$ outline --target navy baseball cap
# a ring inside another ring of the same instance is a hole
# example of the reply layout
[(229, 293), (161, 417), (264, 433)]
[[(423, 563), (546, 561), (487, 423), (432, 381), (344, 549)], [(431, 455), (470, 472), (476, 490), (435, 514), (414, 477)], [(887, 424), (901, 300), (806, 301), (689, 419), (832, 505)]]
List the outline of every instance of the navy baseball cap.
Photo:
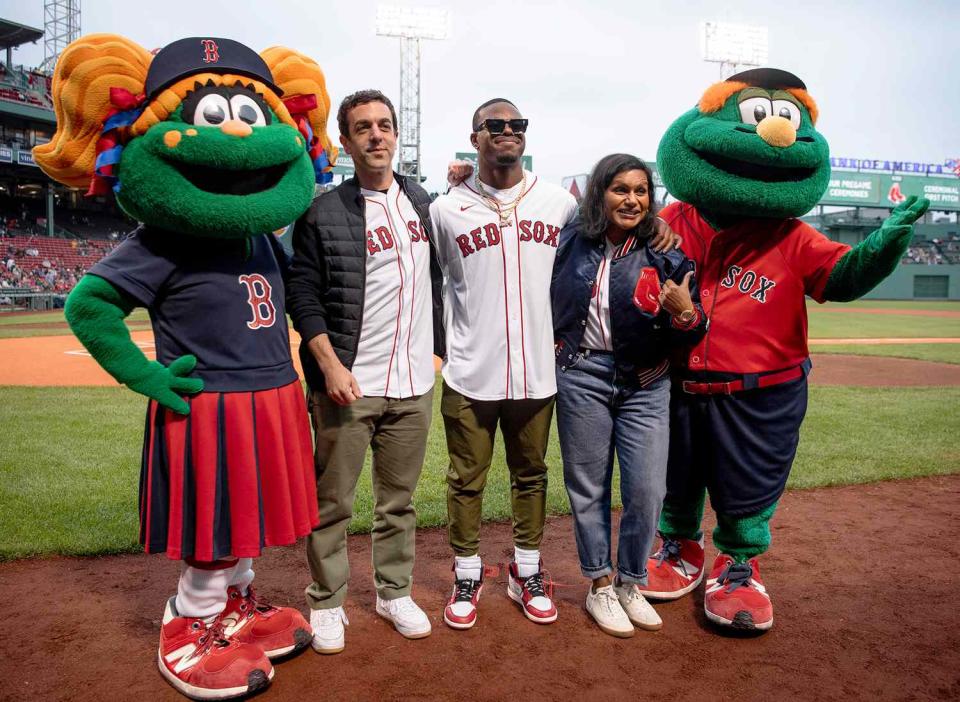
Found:
[(159, 92), (181, 79), (193, 74), (206, 72), (245, 75), (267, 84), (279, 97), (284, 93), (274, 82), (271, 71), (261, 56), (248, 47), (234, 40), (214, 37), (191, 37), (175, 41), (161, 49), (154, 57), (148, 70), (144, 91), (148, 100), (153, 99)]
[(742, 82), (751, 86), (769, 89), (782, 89), (797, 88), (807, 90), (804, 82), (792, 73), (777, 68), (756, 68), (740, 72), (727, 78), (726, 82)]

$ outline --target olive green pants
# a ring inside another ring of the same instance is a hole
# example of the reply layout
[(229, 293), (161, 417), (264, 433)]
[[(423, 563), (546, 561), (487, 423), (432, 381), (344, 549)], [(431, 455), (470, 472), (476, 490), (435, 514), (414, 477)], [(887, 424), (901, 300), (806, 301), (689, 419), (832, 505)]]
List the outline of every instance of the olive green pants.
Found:
[(415, 551), (416, 516), (412, 500), (424, 460), (427, 436), (432, 416), (433, 389), (420, 396), (404, 399), (364, 397), (346, 406), (336, 405), (325, 393), (311, 392), (309, 405), (316, 441), (315, 463), (320, 524), (307, 538), (307, 555), (313, 581), (306, 589), (307, 602), (312, 609), (330, 608), (342, 605), (346, 595), (349, 576), (346, 531), (352, 516), (356, 487), (368, 447), (372, 448), (372, 481), (374, 508), (371, 538), (375, 586), (382, 599), (393, 599), (409, 595)]
[(470, 556), (478, 554), (483, 492), (491, 463), (496, 430), (498, 423), (504, 440), (506, 459), (511, 479), (511, 498), (514, 544), (523, 549), (539, 549), (542, 538), (546, 508), (547, 470), (545, 456), (554, 405), (554, 397), (542, 399), (486, 401), (470, 399), (443, 384), (441, 406), (450, 461), (447, 475), (448, 539), (457, 556)]

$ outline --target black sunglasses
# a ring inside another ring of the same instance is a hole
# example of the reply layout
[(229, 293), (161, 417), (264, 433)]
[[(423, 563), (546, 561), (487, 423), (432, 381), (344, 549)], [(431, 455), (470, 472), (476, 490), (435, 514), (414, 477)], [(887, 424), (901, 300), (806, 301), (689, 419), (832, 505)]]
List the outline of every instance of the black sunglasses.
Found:
[(513, 134), (522, 134), (526, 131), (529, 121), (528, 119), (524, 118), (508, 119), (490, 118), (482, 121), (474, 130), (476, 132), (486, 129), (492, 137), (503, 133), (508, 124)]

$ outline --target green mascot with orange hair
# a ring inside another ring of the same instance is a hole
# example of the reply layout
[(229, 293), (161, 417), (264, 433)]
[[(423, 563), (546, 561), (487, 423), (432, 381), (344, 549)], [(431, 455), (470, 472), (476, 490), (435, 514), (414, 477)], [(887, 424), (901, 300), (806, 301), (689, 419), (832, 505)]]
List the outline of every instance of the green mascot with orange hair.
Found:
[[(926, 212), (930, 202), (912, 196), (895, 208), (888, 219), (855, 248), (830, 240), (797, 218), (812, 210), (829, 185), (829, 145), (816, 128), (818, 108), (800, 78), (783, 70), (764, 68), (745, 71), (708, 88), (697, 105), (675, 121), (661, 140), (657, 163), (668, 191), (679, 200), (663, 209), (659, 216), (683, 238), (683, 249), (696, 264), (703, 307), (709, 318), (709, 331), (676, 368), (671, 405), (671, 436), (667, 492), (660, 519), (661, 549), (648, 563), (648, 586), (641, 592), (650, 599), (673, 600), (692, 592), (707, 574), (704, 608), (708, 619), (723, 628), (764, 631), (773, 625), (773, 605), (760, 573), (758, 558), (770, 546), (770, 524), (792, 465), (807, 404), (808, 358), (806, 296), (818, 301), (851, 301), (867, 293), (896, 268), (912, 237), (912, 224)], [(718, 520), (712, 539), (719, 552), (708, 571), (701, 524), (707, 493)]]
[[(227, 699), (260, 690), (274, 678), (273, 659), (303, 650), (313, 638), (310, 626), (296, 609), (270, 605), (253, 591), (253, 560), (265, 546), (291, 544), (318, 524), (310, 428), (299, 378), (292, 363), (284, 305), (286, 255), (272, 232), (294, 221), (311, 203), (317, 182), (327, 181), (336, 154), (325, 132), (329, 103), (323, 73), (312, 59), (278, 46), (259, 53), (233, 40), (215, 37), (185, 37), (153, 54), (121, 36), (100, 34), (83, 37), (67, 47), (55, 67), (52, 88), (58, 126), (53, 140), (33, 150), (36, 161), (49, 176), (72, 187), (90, 186), (90, 194), (114, 194), (120, 207), (142, 225), (84, 276), (67, 300), (66, 315), (71, 328), (97, 362), (121, 383), (148, 397), (139, 494), (140, 538), (146, 550), (183, 562), (177, 592), (165, 603), (156, 662), (163, 677), (181, 693), (195, 699)], [(123, 320), (138, 305), (150, 311), (157, 357), (150, 360), (132, 340)]]

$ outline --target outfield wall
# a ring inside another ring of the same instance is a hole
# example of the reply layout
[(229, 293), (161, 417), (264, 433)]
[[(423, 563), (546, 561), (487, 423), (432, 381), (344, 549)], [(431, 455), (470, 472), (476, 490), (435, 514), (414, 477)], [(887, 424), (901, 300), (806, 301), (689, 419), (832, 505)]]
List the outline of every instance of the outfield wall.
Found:
[(944, 264), (934, 265), (912, 264), (901, 264), (892, 274), (872, 291), (866, 295), (864, 299), (918, 300), (927, 299), (941, 299), (960, 300), (960, 265)]

